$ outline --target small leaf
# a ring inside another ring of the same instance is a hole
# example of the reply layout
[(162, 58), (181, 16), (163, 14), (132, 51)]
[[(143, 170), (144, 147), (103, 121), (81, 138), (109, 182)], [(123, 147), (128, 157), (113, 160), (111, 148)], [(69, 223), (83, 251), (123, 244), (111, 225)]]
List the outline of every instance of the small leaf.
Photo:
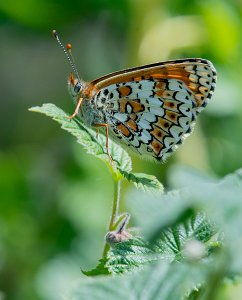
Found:
[(151, 190), (155, 191), (159, 191), (162, 194), (164, 189), (163, 186), (158, 180), (155, 176), (141, 173), (138, 173), (126, 172), (122, 170), (120, 170), (121, 174), (129, 181), (133, 182), (137, 188), (140, 188), (145, 191)]
[(106, 265), (107, 261), (107, 260), (105, 257), (104, 259), (100, 259), (98, 265), (93, 269), (89, 271), (86, 271), (82, 270), (82, 273), (87, 276), (93, 276), (104, 275), (108, 275), (112, 273), (108, 270), (108, 269)]
[(67, 131), (77, 138), (77, 142), (81, 144), (86, 149), (88, 153), (93, 155), (104, 161), (112, 172), (116, 173), (116, 176), (120, 177), (120, 172), (115, 168), (116, 163), (120, 170), (128, 172), (131, 171), (132, 167), (131, 159), (127, 152), (121, 147), (109, 140), (109, 150), (114, 162), (113, 161), (113, 165), (110, 165), (110, 160), (106, 152), (106, 139), (101, 133), (96, 139), (96, 133), (91, 129), (87, 127), (77, 119), (68, 119), (68, 115), (62, 110), (53, 104), (44, 104), (40, 107), (33, 107), (28, 110), (38, 112), (46, 115), (52, 118), (56, 121), (61, 124), (61, 128)]

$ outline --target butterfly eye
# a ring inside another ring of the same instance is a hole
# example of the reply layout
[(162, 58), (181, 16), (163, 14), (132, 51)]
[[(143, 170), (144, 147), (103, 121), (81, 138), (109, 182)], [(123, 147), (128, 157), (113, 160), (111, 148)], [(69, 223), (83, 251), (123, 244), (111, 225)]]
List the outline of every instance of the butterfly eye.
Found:
[(77, 82), (74, 87), (74, 91), (75, 93), (79, 93), (79, 92), (81, 88), (81, 82), (77, 81)]

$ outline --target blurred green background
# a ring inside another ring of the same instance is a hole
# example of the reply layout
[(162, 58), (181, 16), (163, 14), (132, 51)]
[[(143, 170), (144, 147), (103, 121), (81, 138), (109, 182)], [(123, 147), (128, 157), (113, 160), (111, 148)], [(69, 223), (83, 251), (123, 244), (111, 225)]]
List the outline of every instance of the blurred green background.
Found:
[[(0, 144), (0, 299), (49, 300), (59, 299), (77, 282), (84, 279), (80, 272), (80, 266), (84, 269), (94, 267), (102, 252), (103, 240), (112, 205), (113, 182), (108, 170), (102, 162), (86, 154), (70, 135), (63, 131), (51, 119), (26, 111), (29, 107), (51, 102), (72, 114), (74, 107), (68, 94), (66, 81), (70, 68), (64, 55), (51, 35), (51, 30), (56, 29), (64, 43), (71, 42), (78, 69), (83, 79), (88, 81), (110, 72), (129, 67), (163, 60), (190, 57), (202, 57), (212, 61), (218, 72), (218, 82), (215, 94), (210, 104), (200, 116), (193, 134), (166, 164), (160, 164), (144, 161), (134, 156), (134, 171), (155, 174), (169, 190), (169, 180), (172, 176), (172, 166), (183, 165), (220, 177), (242, 166), (242, 102), (240, 98), (242, 77), (242, 45), (241, 41), (242, 23), (242, 1), (158, 0), (92, 0), (88, 1), (42, 0), (0, 0), (0, 88), (1, 93)], [(125, 193), (132, 187), (123, 183), (122, 196), (122, 209), (125, 210)]]

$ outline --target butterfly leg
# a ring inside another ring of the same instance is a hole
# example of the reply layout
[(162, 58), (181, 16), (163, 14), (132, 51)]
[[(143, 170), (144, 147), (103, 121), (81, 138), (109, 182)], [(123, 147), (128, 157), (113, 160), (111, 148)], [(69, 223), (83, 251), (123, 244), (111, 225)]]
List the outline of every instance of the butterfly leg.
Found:
[(83, 98), (79, 98), (74, 112), (71, 116), (68, 116), (69, 119), (72, 119), (77, 115), (83, 100)]
[(113, 160), (109, 152), (108, 141), (108, 134), (109, 136), (108, 129), (108, 124), (102, 123), (99, 124), (96, 124), (93, 126), (97, 127), (97, 135), (98, 133), (98, 127), (105, 127), (106, 137), (106, 147), (107, 153), (109, 157), (111, 163), (111, 165)]
[(96, 131), (96, 139), (98, 139), (99, 133), (99, 128), (97, 126)]

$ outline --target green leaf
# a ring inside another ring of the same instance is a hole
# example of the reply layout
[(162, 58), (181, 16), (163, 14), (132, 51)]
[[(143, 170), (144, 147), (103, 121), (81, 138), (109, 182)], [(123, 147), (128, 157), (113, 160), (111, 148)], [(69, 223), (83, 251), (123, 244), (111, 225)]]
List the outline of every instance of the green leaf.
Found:
[[(213, 227), (209, 224), (203, 215), (197, 215), (178, 225), (172, 227), (160, 232), (159, 236), (160, 236), (156, 243), (150, 243), (139, 237), (133, 237), (124, 242), (111, 243), (111, 249), (110, 249), (106, 258), (101, 260), (97, 267), (90, 271), (82, 272), (86, 275), (90, 276), (125, 273), (133, 271), (155, 262), (162, 261), (167, 261), (184, 260), (184, 257), (189, 257), (190, 252), (192, 256), (191, 259), (194, 259), (194, 257), (198, 260), (207, 254), (209, 250), (210, 244), (204, 245), (213, 235), (214, 233)], [(196, 253), (201, 247), (201, 251), (197, 255)], [(192, 247), (196, 247), (194, 252)]]
[(168, 262), (161, 262), (158, 264), (144, 268), (141, 272), (121, 276), (123, 277), (98, 277), (91, 281), (83, 281), (72, 293), (68, 299), (75, 300), (87, 299), (90, 300), (96, 300), (100, 299), (111, 300), (115, 299), (118, 300), (150, 299), (155, 300), (173, 300), (186, 299), (192, 291), (197, 289), (204, 282), (207, 275), (207, 266), (200, 264), (195, 264), (187, 262), (179, 263), (175, 262), (171, 264)]
[[(159, 233), (159, 237), (155, 243), (150, 243), (141, 238), (133, 238), (125, 242), (113, 244), (111, 249), (108, 254), (108, 260), (106, 265), (112, 273), (122, 273), (132, 271), (137, 268), (139, 268), (156, 261), (173, 260), (180, 260), (184, 259), (184, 251), (189, 247), (193, 247), (194, 242), (198, 242), (194, 245), (200, 247), (204, 251), (204, 255), (206, 254), (211, 244), (205, 245), (211, 238), (215, 234), (215, 230), (211, 224), (206, 219), (203, 215), (199, 214), (192, 217), (181, 223), (165, 229)], [(200, 259), (199, 254), (197, 259)], [(192, 241), (192, 244), (188, 243)]]
[(119, 179), (123, 177), (130, 181), (135, 183), (136, 186), (145, 189), (157, 189), (162, 192), (163, 188), (161, 184), (154, 176), (143, 174), (137, 174), (131, 173), (132, 168), (132, 164), (131, 159), (128, 153), (120, 146), (115, 143), (111, 140), (109, 140), (109, 151), (113, 160), (112, 165), (108, 156), (106, 152), (106, 137), (100, 133), (96, 138), (96, 132), (93, 130), (85, 126), (80, 120), (76, 118), (72, 119), (68, 119), (68, 115), (62, 110), (53, 104), (48, 104), (44, 104), (40, 107), (33, 107), (29, 109), (30, 111), (37, 112), (44, 114), (50, 117), (54, 120), (61, 124), (61, 128), (67, 131), (77, 138), (77, 142), (81, 144), (85, 148), (88, 153), (93, 155), (104, 161), (114, 176)]
[(77, 142), (81, 144), (85, 148), (88, 153), (93, 155), (104, 161), (111, 170), (119, 177), (119, 172), (116, 167), (116, 163), (121, 170), (125, 170), (128, 173), (131, 169), (131, 160), (127, 152), (117, 145), (114, 142), (110, 141), (109, 146), (109, 150), (114, 162), (112, 167), (110, 160), (106, 152), (106, 141), (105, 137), (100, 134), (96, 139), (96, 134), (93, 130), (86, 127), (85, 125), (75, 118), (76, 119), (68, 119), (68, 115), (64, 111), (52, 104), (44, 104), (40, 107), (33, 107), (28, 110), (38, 112), (46, 115), (52, 118), (56, 121), (61, 124), (61, 128), (67, 131), (77, 138)]
[(236, 273), (241, 274), (242, 264), (242, 257), (241, 253), (242, 245), (242, 236), (241, 232), (242, 224), (242, 175), (242, 168), (234, 173), (227, 176), (219, 182), (209, 184), (197, 178), (192, 182), (190, 187), (191, 193), (190, 197), (194, 202), (194, 206), (199, 206), (206, 214), (215, 223), (223, 237), (224, 249), (224, 255), (229, 256), (226, 259), (228, 270)]
[[(172, 253), (174, 254), (174, 259), (179, 260), (184, 259), (184, 251), (186, 251), (187, 247), (193, 247), (195, 241), (198, 244), (194, 245), (202, 248), (198, 250), (204, 251), (204, 255), (209, 248), (211, 244), (205, 245), (206, 241), (207, 242), (216, 234), (216, 230), (207, 220), (204, 215), (198, 214), (191, 217), (185, 221), (179, 224), (174, 225), (170, 228), (168, 228), (160, 233), (161, 238), (157, 240), (160, 248), (163, 252)], [(196, 253), (193, 254), (196, 255)], [(198, 257), (199, 260), (199, 254)]]
[[(216, 284), (214, 277), (218, 283), (222, 280), (224, 270), (215, 264), (216, 255), (209, 254), (209, 241), (214, 233), (213, 228), (207, 221), (204, 215), (198, 214), (182, 223), (166, 229), (161, 233), (161, 237), (156, 244), (150, 244), (140, 238), (133, 238), (126, 242), (114, 244), (108, 255), (108, 259), (105, 265), (111, 273), (117, 274), (124, 273), (122, 277), (97, 277), (90, 281), (85, 281), (80, 284), (72, 294), (70, 299), (74, 300), (85, 299), (115, 299), (119, 300), (126, 299), (130, 300), (137, 299), (167, 300), (188, 299), (190, 295), (196, 293), (202, 286), (208, 296), (211, 292), (204, 284), (208, 281), (212, 281)], [(202, 247), (203, 252), (198, 251), (197, 244)], [(194, 250), (194, 241), (196, 241)]]
[(145, 191), (149, 191), (150, 190), (154, 191), (158, 191), (161, 193), (163, 193), (164, 189), (163, 185), (161, 184), (155, 176), (141, 173), (138, 173), (126, 172), (122, 170), (120, 170), (121, 174), (129, 181), (133, 182), (136, 187), (141, 189)]
[(121, 243), (112, 244), (112, 247), (108, 254), (108, 260), (106, 265), (111, 273), (123, 273), (132, 271), (143, 266), (147, 264), (158, 260), (160, 256), (159, 252), (157, 252), (155, 248), (147, 242), (140, 238), (133, 238)]
[[(223, 269), (226, 274), (241, 274), (242, 264), (242, 257), (241, 253), (242, 245), (242, 236), (241, 232), (242, 224), (242, 168), (234, 173), (227, 176), (220, 181), (213, 178), (209, 180), (208, 176), (200, 175), (193, 172), (186, 171), (179, 169), (179, 177), (174, 174), (174, 178), (180, 178), (179, 184), (186, 179), (186, 188), (179, 191), (174, 191), (161, 195), (148, 195), (139, 191), (135, 191), (130, 194), (128, 204), (137, 225), (141, 227), (145, 236), (151, 240), (157, 240), (162, 232), (164, 236), (164, 244), (169, 250), (172, 246), (177, 259), (181, 259), (180, 253), (180, 249), (185, 246), (183, 242), (184, 235), (186, 240), (193, 239), (202, 241), (208, 251), (219, 252), (216, 263)], [(206, 216), (207, 222), (203, 222), (199, 225), (199, 219), (195, 220), (196, 228), (191, 224), (184, 227), (187, 217), (194, 215), (199, 216)], [(220, 255), (224, 258), (224, 262), (221, 262)]]
[(108, 270), (108, 269), (106, 265), (107, 261), (107, 258), (103, 258), (105, 259), (100, 259), (98, 265), (93, 269), (89, 271), (86, 271), (82, 270), (82, 273), (87, 276), (93, 276), (104, 275), (108, 275), (112, 273)]

